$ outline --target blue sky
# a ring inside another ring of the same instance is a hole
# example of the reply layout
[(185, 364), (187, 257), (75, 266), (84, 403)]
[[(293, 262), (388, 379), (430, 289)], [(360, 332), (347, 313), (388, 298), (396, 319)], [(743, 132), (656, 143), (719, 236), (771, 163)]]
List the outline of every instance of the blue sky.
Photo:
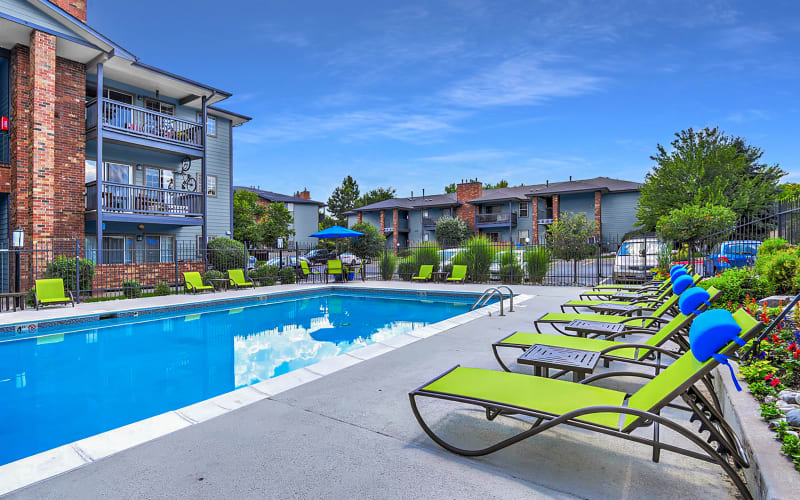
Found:
[(289, 194), (308, 186), (313, 198), (324, 201), (345, 175), (355, 176), (363, 192), (375, 186), (392, 186), (402, 195), (414, 192), (439, 193), (447, 183), (474, 176), (489, 183), (504, 178), (514, 185), (602, 175), (640, 181), (651, 166), (656, 143), (666, 144), (680, 128), (718, 126), (764, 149), (766, 162), (779, 164), (791, 174), (787, 180), (800, 182), (800, 3), (792, 1), (756, 2), (568, 1), (499, 0), (379, 1), (173, 1), (137, 0), (135, 12), (121, 13), (122, 2), (89, 1), (89, 23), (149, 63), (234, 93), (222, 106), (255, 118), (235, 131), (235, 182)]

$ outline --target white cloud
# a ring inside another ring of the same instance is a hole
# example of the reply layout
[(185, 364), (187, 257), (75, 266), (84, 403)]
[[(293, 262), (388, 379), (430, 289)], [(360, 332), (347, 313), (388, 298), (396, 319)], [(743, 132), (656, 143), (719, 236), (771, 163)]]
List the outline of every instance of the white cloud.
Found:
[(732, 28), (726, 29), (721, 32), (718, 39), (718, 45), (727, 49), (745, 49), (764, 44), (773, 42), (778, 39), (772, 32), (767, 29), (762, 27), (744, 26), (740, 26)]
[(730, 114), (725, 118), (729, 121), (740, 123), (758, 120), (767, 120), (770, 118), (768, 113), (761, 110), (755, 109), (747, 109), (745, 110), (737, 111)]
[(468, 163), (483, 162), (489, 160), (496, 160), (512, 156), (514, 153), (506, 151), (490, 150), (477, 150), (473, 151), (465, 151), (443, 155), (420, 158), (421, 161), (441, 163)]

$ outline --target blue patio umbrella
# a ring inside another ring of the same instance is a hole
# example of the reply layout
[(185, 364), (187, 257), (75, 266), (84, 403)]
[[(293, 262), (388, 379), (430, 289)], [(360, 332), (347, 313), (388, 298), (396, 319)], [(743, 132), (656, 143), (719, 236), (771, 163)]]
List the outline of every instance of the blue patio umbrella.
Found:
[(335, 239), (337, 244), (337, 255), (338, 253), (338, 240), (344, 238), (352, 238), (355, 240), (359, 237), (365, 235), (363, 233), (339, 226), (333, 226), (313, 234), (309, 236), (322, 239)]

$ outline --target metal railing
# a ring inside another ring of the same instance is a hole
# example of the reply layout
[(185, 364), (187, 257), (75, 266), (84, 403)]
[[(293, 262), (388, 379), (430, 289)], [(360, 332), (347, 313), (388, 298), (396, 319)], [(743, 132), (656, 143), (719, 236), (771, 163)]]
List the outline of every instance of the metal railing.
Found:
[(440, 217), (423, 217), (422, 220), (422, 225), (424, 229), (428, 229), (429, 230), (435, 229), (437, 221), (438, 221)]
[[(501, 291), (497, 287), (493, 287), (485, 290), (483, 293), (470, 308), (470, 312), (478, 308), (485, 306), (489, 300), (491, 300), (495, 295), (499, 296), (500, 310), (500, 316), (505, 316), (504, 312), (503, 303), (504, 297)], [(491, 315), (491, 311), (489, 314)]]
[[(204, 139), (203, 124), (134, 106), (114, 101), (103, 99), (102, 104), (103, 129), (108, 129), (136, 136), (156, 139), (184, 146), (194, 147), (198, 149), (202, 148)], [(97, 99), (87, 103), (87, 111), (86, 126), (88, 130), (97, 127)]]
[(491, 214), (477, 214), (475, 220), (476, 226), (499, 225), (510, 225), (515, 226), (517, 223), (517, 213), (493, 213)]
[[(138, 186), (123, 184), (102, 182), (102, 212), (113, 212), (158, 215), (195, 217), (202, 216), (203, 194), (194, 192)], [(97, 210), (97, 181), (86, 184), (86, 210)]]

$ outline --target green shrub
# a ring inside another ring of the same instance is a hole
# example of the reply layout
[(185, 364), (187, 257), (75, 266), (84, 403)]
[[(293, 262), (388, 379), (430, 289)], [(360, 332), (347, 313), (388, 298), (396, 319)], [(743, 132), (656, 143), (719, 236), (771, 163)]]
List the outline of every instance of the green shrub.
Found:
[(500, 274), (500, 278), (503, 283), (510, 284), (517, 284), (521, 283), (524, 273), (521, 267), (514, 263), (515, 264), (509, 264), (501, 265)]
[[(46, 278), (62, 278), (65, 290), (76, 292), (76, 261), (74, 257), (69, 257), (60, 255), (46, 265), (45, 274)], [(84, 292), (92, 289), (92, 282), (95, 272), (95, 263), (87, 259), (79, 259), (80, 277), (80, 289)]]
[(381, 276), (383, 280), (390, 280), (393, 278), (395, 271), (397, 267), (397, 258), (392, 251), (383, 251), (380, 256), (379, 260), (380, 270)]
[(493, 261), (495, 254), (495, 249), (493, 243), (488, 238), (481, 236), (475, 236), (466, 241), (464, 244), (465, 249), (457, 254), (453, 259), (453, 264), (467, 265), (467, 273), (470, 280), (474, 282), (483, 282), (488, 281), (490, 273), (490, 267)]
[(170, 293), (170, 288), (168, 284), (168, 283), (162, 281), (157, 284), (154, 290), (154, 295), (157, 296), (162, 296), (169, 295)]
[(296, 279), (296, 270), (292, 267), (285, 267), (280, 269), (279, 274), (280, 280), (282, 284), (291, 284), (295, 283)]
[(783, 416), (783, 412), (777, 408), (776, 403), (766, 403), (760, 405), (761, 412), (761, 416), (767, 420), (770, 420), (781, 417)]
[(440, 266), (440, 257), (438, 252), (439, 248), (435, 243), (424, 242), (412, 250), (411, 258), (416, 266), (415, 273), (418, 272), (420, 266), (425, 265), (433, 265), (433, 272), (437, 272)]
[(528, 276), (531, 282), (537, 283), (541, 283), (545, 277), (548, 271), (550, 265), (551, 255), (550, 251), (544, 246), (536, 246), (526, 249), (523, 255), (523, 259)]
[(792, 292), (795, 288), (795, 277), (797, 273), (797, 257), (794, 252), (788, 251), (781, 251), (769, 257), (769, 262), (766, 264), (762, 278), (765, 278), (775, 291), (780, 293), (785, 292)]
[(209, 280), (216, 279), (223, 279), (227, 278), (227, 273), (222, 272), (217, 270), (208, 270), (203, 276), (203, 283), (206, 285), (213, 286), (213, 283)]
[(781, 238), (770, 238), (763, 241), (758, 250), (758, 256), (759, 258), (775, 254), (779, 251), (789, 248), (789, 245), (787, 241)]
[(280, 275), (280, 268), (276, 266), (262, 265), (248, 272), (248, 277), (257, 279), (256, 280), (255, 284), (270, 286), (276, 283)]
[(700, 282), (699, 286), (707, 289), (712, 286), (722, 292), (718, 300), (726, 307), (731, 304), (730, 308), (735, 308), (746, 300), (748, 295), (752, 298), (759, 298), (773, 294), (773, 289), (769, 282), (755, 274), (753, 270), (748, 268), (740, 268), (736, 269), (728, 269), (718, 276), (707, 279)]
[(397, 269), (397, 273), (400, 278), (405, 281), (411, 281), (412, 276), (416, 274), (418, 270), (418, 267), (412, 257), (408, 257), (400, 261)]
[[(665, 238), (676, 241), (685, 241), (697, 239), (705, 235), (718, 232), (720, 228), (731, 228), (735, 223), (738, 217), (736, 212), (725, 206), (709, 204), (703, 205), (685, 205), (671, 210), (666, 214), (658, 218), (656, 228)], [(720, 238), (724, 238), (733, 230), (728, 229), (726, 233), (721, 234)]]
[(245, 269), (249, 258), (248, 253), (243, 243), (229, 238), (214, 238), (208, 242), (207, 246), (208, 252), (208, 261), (215, 270), (224, 272), (230, 269)]
[(472, 232), (468, 224), (458, 217), (446, 216), (441, 216), (436, 222), (435, 231), (436, 240), (450, 246), (458, 245), (464, 240), (470, 237)]
[(122, 282), (123, 293), (125, 297), (129, 299), (134, 298), (138, 298), (142, 296), (142, 289), (141, 285), (138, 281), (134, 280), (128, 280)]
[(397, 257), (400, 258), (405, 258), (411, 256), (411, 249), (406, 248), (402, 248), (397, 250)]
[(26, 307), (30, 308), (34, 308), (36, 305), (35, 291), (35, 287), (31, 287), (25, 299)]

